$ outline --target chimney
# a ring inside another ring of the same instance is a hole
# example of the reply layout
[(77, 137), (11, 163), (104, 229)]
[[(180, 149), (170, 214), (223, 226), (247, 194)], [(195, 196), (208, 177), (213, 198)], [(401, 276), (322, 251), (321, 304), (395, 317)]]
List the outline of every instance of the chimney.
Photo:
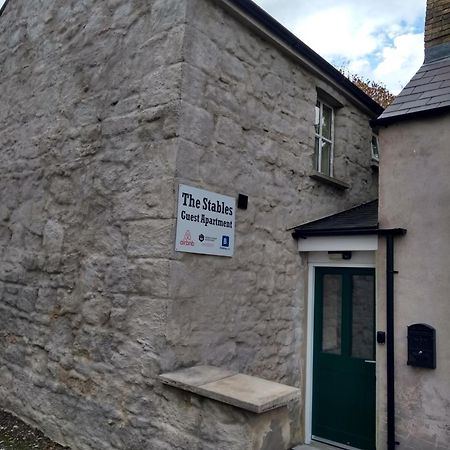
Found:
[(443, 58), (450, 57), (450, 0), (428, 0), (427, 5), (425, 31), (425, 63), (429, 63)]

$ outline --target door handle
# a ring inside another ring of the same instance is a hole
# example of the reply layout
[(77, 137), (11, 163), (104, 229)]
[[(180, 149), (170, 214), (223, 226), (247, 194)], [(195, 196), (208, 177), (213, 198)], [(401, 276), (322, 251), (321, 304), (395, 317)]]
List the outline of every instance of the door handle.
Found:
[(366, 363), (375, 364), (376, 364), (376, 360), (365, 360), (364, 362)]

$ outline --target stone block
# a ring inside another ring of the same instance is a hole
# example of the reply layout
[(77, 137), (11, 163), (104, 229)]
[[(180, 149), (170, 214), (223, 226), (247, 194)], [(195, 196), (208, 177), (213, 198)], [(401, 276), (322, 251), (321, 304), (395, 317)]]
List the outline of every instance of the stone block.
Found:
[(104, 297), (100, 295), (93, 295), (92, 297), (84, 300), (82, 307), (82, 315), (84, 322), (91, 325), (95, 325), (100, 326), (106, 324), (110, 317), (111, 311), (111, 305), (109, 299)]
[(166, 309), (166, 304), (167, 300), (163, 299), (157, 299), (145, 296), (131, 296), (129, 302), (126, 323), (127, 325), (128, 335), (134, 339), (142, 339), (146, 342), (151, 342), (152, 350), (155, 350), (155, 343), (160, 341), (165, 331), (166, 318), (167, 314)]
[(182, 115), (184, 119), (181, 124), (180, 134), (182, 134), (184, 138), (202, 146), (207, 146), (210, 144), (214, 130), (214, 119), (212, 114), (205, 109), (197, 107), (184, 103), (182, 111)]
[(168, 30), (174, 27), (174, 25), (181, 23), (185, 20), (186, 10), (186, 3), (175, 0), (157, 0), (152, 2), (151, 15), (151, 32), (154, 33), (164, 30)]
[[(216, 73), (219, 63), (221, 53), (214, 41), (208, 36), (203, 33), (199, 29), (191, 28), (189, 33), (186, 38), (187, 44), (192, 44), (186, 46), (186, 59), (194, 66), (208, 73)], [(194, 40), (195, 45), (192, 45)]]
[(168, 296), (169, 290), (169, 263), (167, 260), (143, 259), (139, 258), (132, 263), (128, 263), (126, 267), (129, 272), (129, 292), (160, 298), (164, 298)]
[(235, 81), (244, 81), (247, 77), (247, 69), (241, 60), (232, 54), (228, 52), (223, 52), (222, 57), (220, 63), (221, 72), (222, 72), (221, 76), (225, 78)]
[[(241, 450), (286, 450), (290, 447), (291, 441), (290, 421), (288, 411), (285, 405), (288, 397), (292, 399), (298, 395), (298, 390), (257, 378), (210, 366), (195, 367), (160, 376), (161, 381), (170, 386), (211, 398), (217, 395), (216, 401), (192, 398), (190, 402), (196, 406), (203, 419), (200, 434), (201, 439), (206, 449)], [(279, 396), (288, 395), (278, 405), (269, 411), (256, 413), (248, 412), (250, 403), (246, 403), (247, 399), (257, 408), (261, 405), (262, 397), (268, 398), (272, 395)], [(180, 409), (182, 396), (172, 395), (170, 399)]]
[(172, 251), (173, 233), (173, 220), (167, 220), (156, 219), (152, 220), (145, 220), (130, 222), (127, 223), (126, 231), (128, 235), (128, 241), (127, 252), (130, 257), (137, 257), (158, 258), (169, 257)]
[(183, 389), (246, 410), (257, 413), (262, 413), (286, 405), (290, 401), (299, 397), (299, 390), (295, 388), (239, 373), (235, 374), (223, 369), (207, 366), (199, 366), (183, 370), (178, 372), (159, 375), (163, 383)]
[(218, 143), (224, 144), (228, 147), (236, 148), (242, 145), (242, 127), (238, 124), (232, 120), (226, 117), (219, 117), (217, 121), (215, 138)]

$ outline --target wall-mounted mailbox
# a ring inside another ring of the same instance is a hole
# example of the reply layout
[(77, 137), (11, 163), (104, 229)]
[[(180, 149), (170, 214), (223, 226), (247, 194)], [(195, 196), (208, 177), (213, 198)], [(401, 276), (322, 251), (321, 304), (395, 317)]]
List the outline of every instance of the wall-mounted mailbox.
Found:
[(377, 331), (376, 336), (376, 340), (378, 344), (385, 344), (386, 340), (386, 333), (383, 331)]
[(408, 359), (407, 364), (412, 366), (436, 369), (436, 332), (434, 328), (425, 324), (415, 324), (408, 326)]

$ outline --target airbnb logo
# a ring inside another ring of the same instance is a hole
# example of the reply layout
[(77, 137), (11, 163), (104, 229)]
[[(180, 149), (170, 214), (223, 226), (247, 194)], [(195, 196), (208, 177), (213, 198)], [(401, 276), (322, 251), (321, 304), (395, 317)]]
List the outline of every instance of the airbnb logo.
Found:
[(186, 246), (194, 246), (194, 242), (192, 239), (191, 234), (189, 230), (187, 230), (184, 235), (183, 239), (180, 242), (181, 245)]

